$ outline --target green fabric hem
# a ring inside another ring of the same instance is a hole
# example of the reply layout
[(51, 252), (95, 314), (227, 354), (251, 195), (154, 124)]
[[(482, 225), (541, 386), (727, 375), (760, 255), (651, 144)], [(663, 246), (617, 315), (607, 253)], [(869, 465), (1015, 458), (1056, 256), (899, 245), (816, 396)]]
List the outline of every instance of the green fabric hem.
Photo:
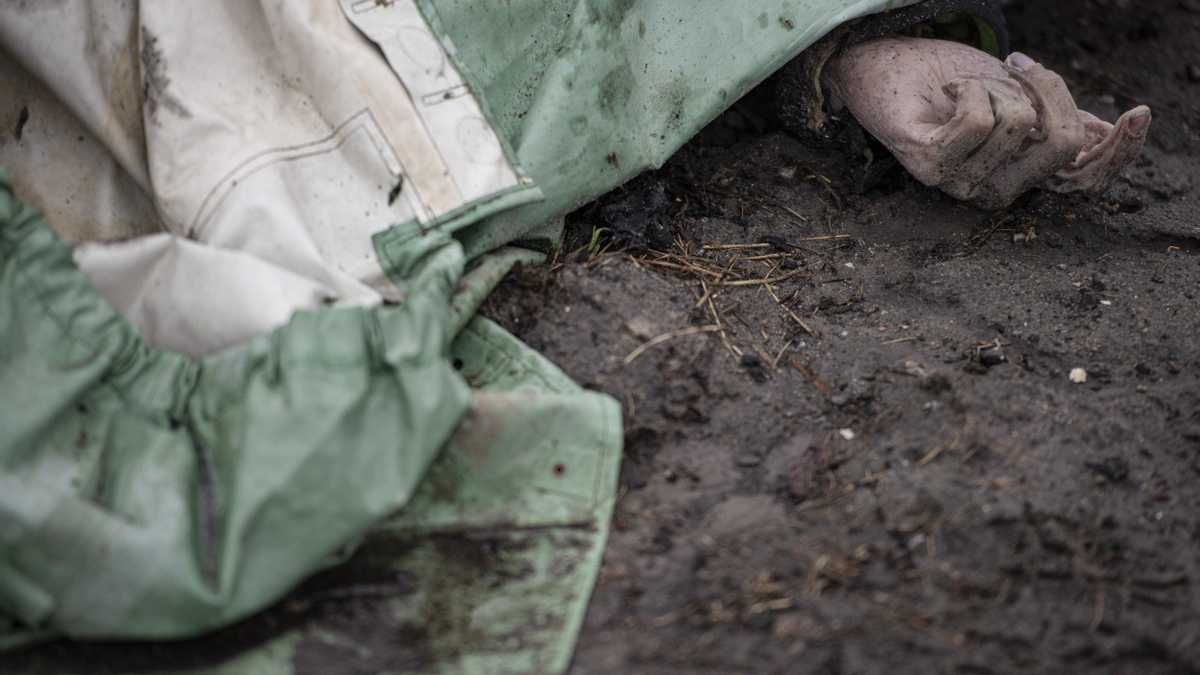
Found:
[(373, 236), (372, 244), (383, 269), (393, 283), (402, 290), (407, 289), (418, 265), (428, 252), (446, 244), (450, 235), (478, 221), (504, 211), (543, 199), (543, 194), (536, 185), (517, 185), (459, 207), (443, 215), (428, 225), (422, 226), (414, 220), (399, 224)]
[[(0, 529), (0, 562), (14, 571), (0, 586), (0, 611), (30, 629), (50, 628), (78, 638), (179, 638), (220, 627), (261, 609), (321, 565), (321, 561), (379, 519), (404, 505), (469, 404), (469, 390), (447, 359), (450, 295), (462, 272), (462, 249), (451, 240), (423, 253), (411, 295), (402, 308), (332, 309), (297, 313), (284, 327), (201, 361), (147, 346), (134, 327), (112, 309), (76, 266), (70, 250), (37, 213), (12, 196), (6, 174), (0, 173), (0, 330), (9, 347), (0, 375), (28, 380), (30, 395), (10, 388), (1, 407), (24, 412), (0, 427), (0, 506), (7, 515)], [(293, 530), (311, 517), (314, 528), (299, 537)]]
[(527, 264), (537, 264), (545, 261), (545, 255), (531, 250), (510, 246), (482, 256), (460, 281), (451, 302), (450, 333), (457, 336), (469, 323), (477, 311), (479, 306), (509, 272), (518, 265)]
[[(0, 214), (0, 255), (16, 260), (17, 292), (30, 300), (70, 343), (76, 347), (81, 358), (108, 358), (97, 384), (107, 388), (147, 419), (157, 421), (182, 416), (186, 398), (171, 396), (171, 392), (190, 391), (198, 377), (198, 365), (185, 356), (151, 348), (145, 344), (135, 327), (118, 314), (75, 266), (71, 247), (48, 226), (36, 210), (10, 197), (10, 212)], [(7, 172), (0, 167), (0, 197), (11, 194)]]

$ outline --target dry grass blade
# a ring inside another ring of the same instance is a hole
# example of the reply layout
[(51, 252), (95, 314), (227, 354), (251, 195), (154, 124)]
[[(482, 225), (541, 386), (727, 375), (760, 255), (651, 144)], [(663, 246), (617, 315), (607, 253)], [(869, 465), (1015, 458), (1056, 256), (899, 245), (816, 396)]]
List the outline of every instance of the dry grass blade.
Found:
[(825, 176), (818, 174), (811, 174), (804, 179), (807, 180), (812, 180), (822, 186), (834, 201), (838, 211), (844, 210), (844, 206), (843, 201), (839, 194), (835, 191), (831, 180)]
[(800, 275), (806, 270), (797, 270), (775, 277), (770, 277), (766, 278), (723, 282), (718, 283), (719, 286), (730, 287), (743, 287), (765, 285), (780, 283)]
[(835, 234), (831, 235), (827, 235), (801, 238), (793, 241), (806, 242), (812, 242), (833, 241), (850, 239), (853, 236), (849, 234)]
[(832, 397), (832, 390), (827, 383), (807, 366), (796, 359), (795, 357), (789, 360), (791, 366), (812, 383), (815, 388), (828, 398)]
[(628, 365), (638, 358), (648, 350), (654, 347), (674, 339), (700, 334), (718, 332), (722, 330), (721, 325), (707, 325), (705, 326), (697, 326), (681, 329), (663, 334), (655, 337), (640, 346), (625, 357), (624, 364)]
[(778, 353), (772, 360), (772, 370), (778, 370), (778, 366), (780, 362), (785, 354), (791, 347), (793, 343), (792, 341), (788, 341)]
[(818, 337), (818, 333), (811, 327), (794, 311), (783, 302), (775, 292), (771, 285), (766, 285), (765, 287), (778, 306), (782, 308), (804, 331), (812, 337)]
[(741, 250), (771, 248), (772, 245), (768, 243), (748, 243), (744, 244), (707, 244), (702, 246), (702, 250), (709, 251), (718, 251)]
[(763, 363), (764, 364), (773, 371), (777, 371), (777, 361), (762, 347), (756, 344), (752, 346)]
[(925, 466), (931, 463), (939, 457), (948, 447), (945, 443), (936, 447), (923, 456), (918, 462), (918, 466)]
[(698, 274), (704, 275), (716, 278), (723, 276), (721, 272), (716, 272), (699, 267), (693, 264), (683, 264), (675, 263), (663, 260), (655, 260), (647, 258), (642, 258), (640, 262), (649, 265)]
[[(747, 250), (773, 248), (778, 246), (778, 244), (769, 242), (762, 242), (758, 243), (720, 244), (706, 244), (702, 246), (702, 250), (707, 251), (716, 251)], [(838, 241), (852, 238), (852, 234), (842, 233), (837, 234), (822, 235), (793, 239), (783, 243), (798, 242), (805, 243), (831, 241)]]
[(742, 354), (741, 350), (734, 346), (729, 339), (727, 330), (713, 300), (713, 294), (707, 283), (701, 280), (703, 292), (702, 302), (706, 302), (715, 323), (720, 329), (719, 333), (723, 344), (728, 352), (736, 358), (740, 358)]
[(778, 206), (802, 222), (808, 222), (809, 218), (801, 214), (790, 207), (780, 204)]

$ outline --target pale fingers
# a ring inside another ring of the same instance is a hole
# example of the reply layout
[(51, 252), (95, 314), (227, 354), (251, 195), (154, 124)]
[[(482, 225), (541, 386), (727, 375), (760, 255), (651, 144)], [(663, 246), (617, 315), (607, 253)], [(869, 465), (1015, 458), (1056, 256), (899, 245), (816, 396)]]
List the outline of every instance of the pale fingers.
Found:
[(989, 91), (990, 104), (994, 120), (993, 128), (984, 142), (967, 155), (939, 186), (946, 193), (963, 200), (972, 201), (992, 193), (991, 177), (1015, 155), (1021, 150), (1037, 121), (1037, 113), (1028, 102), (1006, 91)]
[(1037, 131), (1031, 135), (1031, 141), (1006, 164), (995, 172), (989, 182), (990, 192), (974, 199), (980, 205), (990, 209), (1006, 206), (1027, 190), (1043, 183), (1052, 176), (1071, 165), (1084, 146), (1087, 138), (1087, 131), (1069, 89), (1060, 76), (1025, 57), (1010, 58), (1008, 69), (1010, 75), (1022, 85), (1038, 113)]
[(1152, 119), (1151, 110), (1146, 106), (1139, 106), (1123, 114), (1116, 125), (1111, 125), (1084, 111), (1079, 113), (1088, 131), (1088, 144), (1079, 154), (1071, 166), (1059, 172), (1046, 183), (1045, 187), (1058, 192), (1091, 191), (1097, 192), (1105, 189), (1123, 168), (1140, 154)]
[(954, 116), (946, 123), (930, 131), (926, 137), (918, 139), (917, 146), (920, 150), (914, 153), (917, 166), (915, 171), (911, 166), (909, 171), (928, 184), (940, 186), (960, 168), (961, 164), (984, 144), (995, 128), (996, 120), (990, 96), (982, 83), (976, 80), (957, 80), (943, 87), (946, 94), (956, 105)]

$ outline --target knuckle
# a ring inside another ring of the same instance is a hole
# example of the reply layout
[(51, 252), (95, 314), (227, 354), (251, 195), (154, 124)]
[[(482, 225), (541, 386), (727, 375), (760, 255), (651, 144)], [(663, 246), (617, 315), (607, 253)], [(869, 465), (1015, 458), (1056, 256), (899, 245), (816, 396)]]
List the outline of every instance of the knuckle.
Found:
[(990, 110), (983, 108), (976, 108), (968, 111), (963, 115), (962, 128), (964, 135), (974, 136), (975, 135), (985, 135), (991, 131), (995, 124), (995, 118)]
[(1055, 153), (1074, 156), (1083, 146), (1085, 142), (1084, 130), (1078, 125), (1064, 124), (1052, 132), (1048, 139), (1048, 143)]
[(997, 116), (998, 122), (1008, 129), (1010, 134), (1016, 131), (1027, 132), (1037, 124), (1037, 112), (1030, 105), (1008, 99), (1003, 99), (997, 106)]
[(1025, 104), (1017, 104), (1012, 117), (1014, 124), (1027, 129), (1030, 129), (1037, 125), (1038, 118), (1037, 112), (1032, 106)]

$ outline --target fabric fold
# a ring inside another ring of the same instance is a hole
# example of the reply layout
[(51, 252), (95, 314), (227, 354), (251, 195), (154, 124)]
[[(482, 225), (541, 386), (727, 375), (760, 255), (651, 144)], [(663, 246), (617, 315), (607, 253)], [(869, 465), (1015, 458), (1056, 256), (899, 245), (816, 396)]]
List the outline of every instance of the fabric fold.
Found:
[[(404, 304), (370, 309), (340, 308), (298, 313), (284, 327), (202, 361), (147, 348), (131, 326), (113, 312), (72, 264), (71, 252), (30, 209), (20, 206), (0, 177), (0, 324), (7, 349), (0, 363), (0, 380), (38, 382), (34, 392), (15, 386), (0, 390), (0, 466), (0, 561), (29, 592), (0, 593), (0, 613), (46, 621), (70, 636), (93, 638), (175, 638), (225, 625), (264, 607), (328, 560), (341, 546), (404, 505), (469, 406), (470, 390), (449, 361), (450, 298), (463, 271), (462, 249), (452, 240), (426, 254), (416, 269)], [(44, 596), (55, 599), (51, 613), (39, 599)]]

